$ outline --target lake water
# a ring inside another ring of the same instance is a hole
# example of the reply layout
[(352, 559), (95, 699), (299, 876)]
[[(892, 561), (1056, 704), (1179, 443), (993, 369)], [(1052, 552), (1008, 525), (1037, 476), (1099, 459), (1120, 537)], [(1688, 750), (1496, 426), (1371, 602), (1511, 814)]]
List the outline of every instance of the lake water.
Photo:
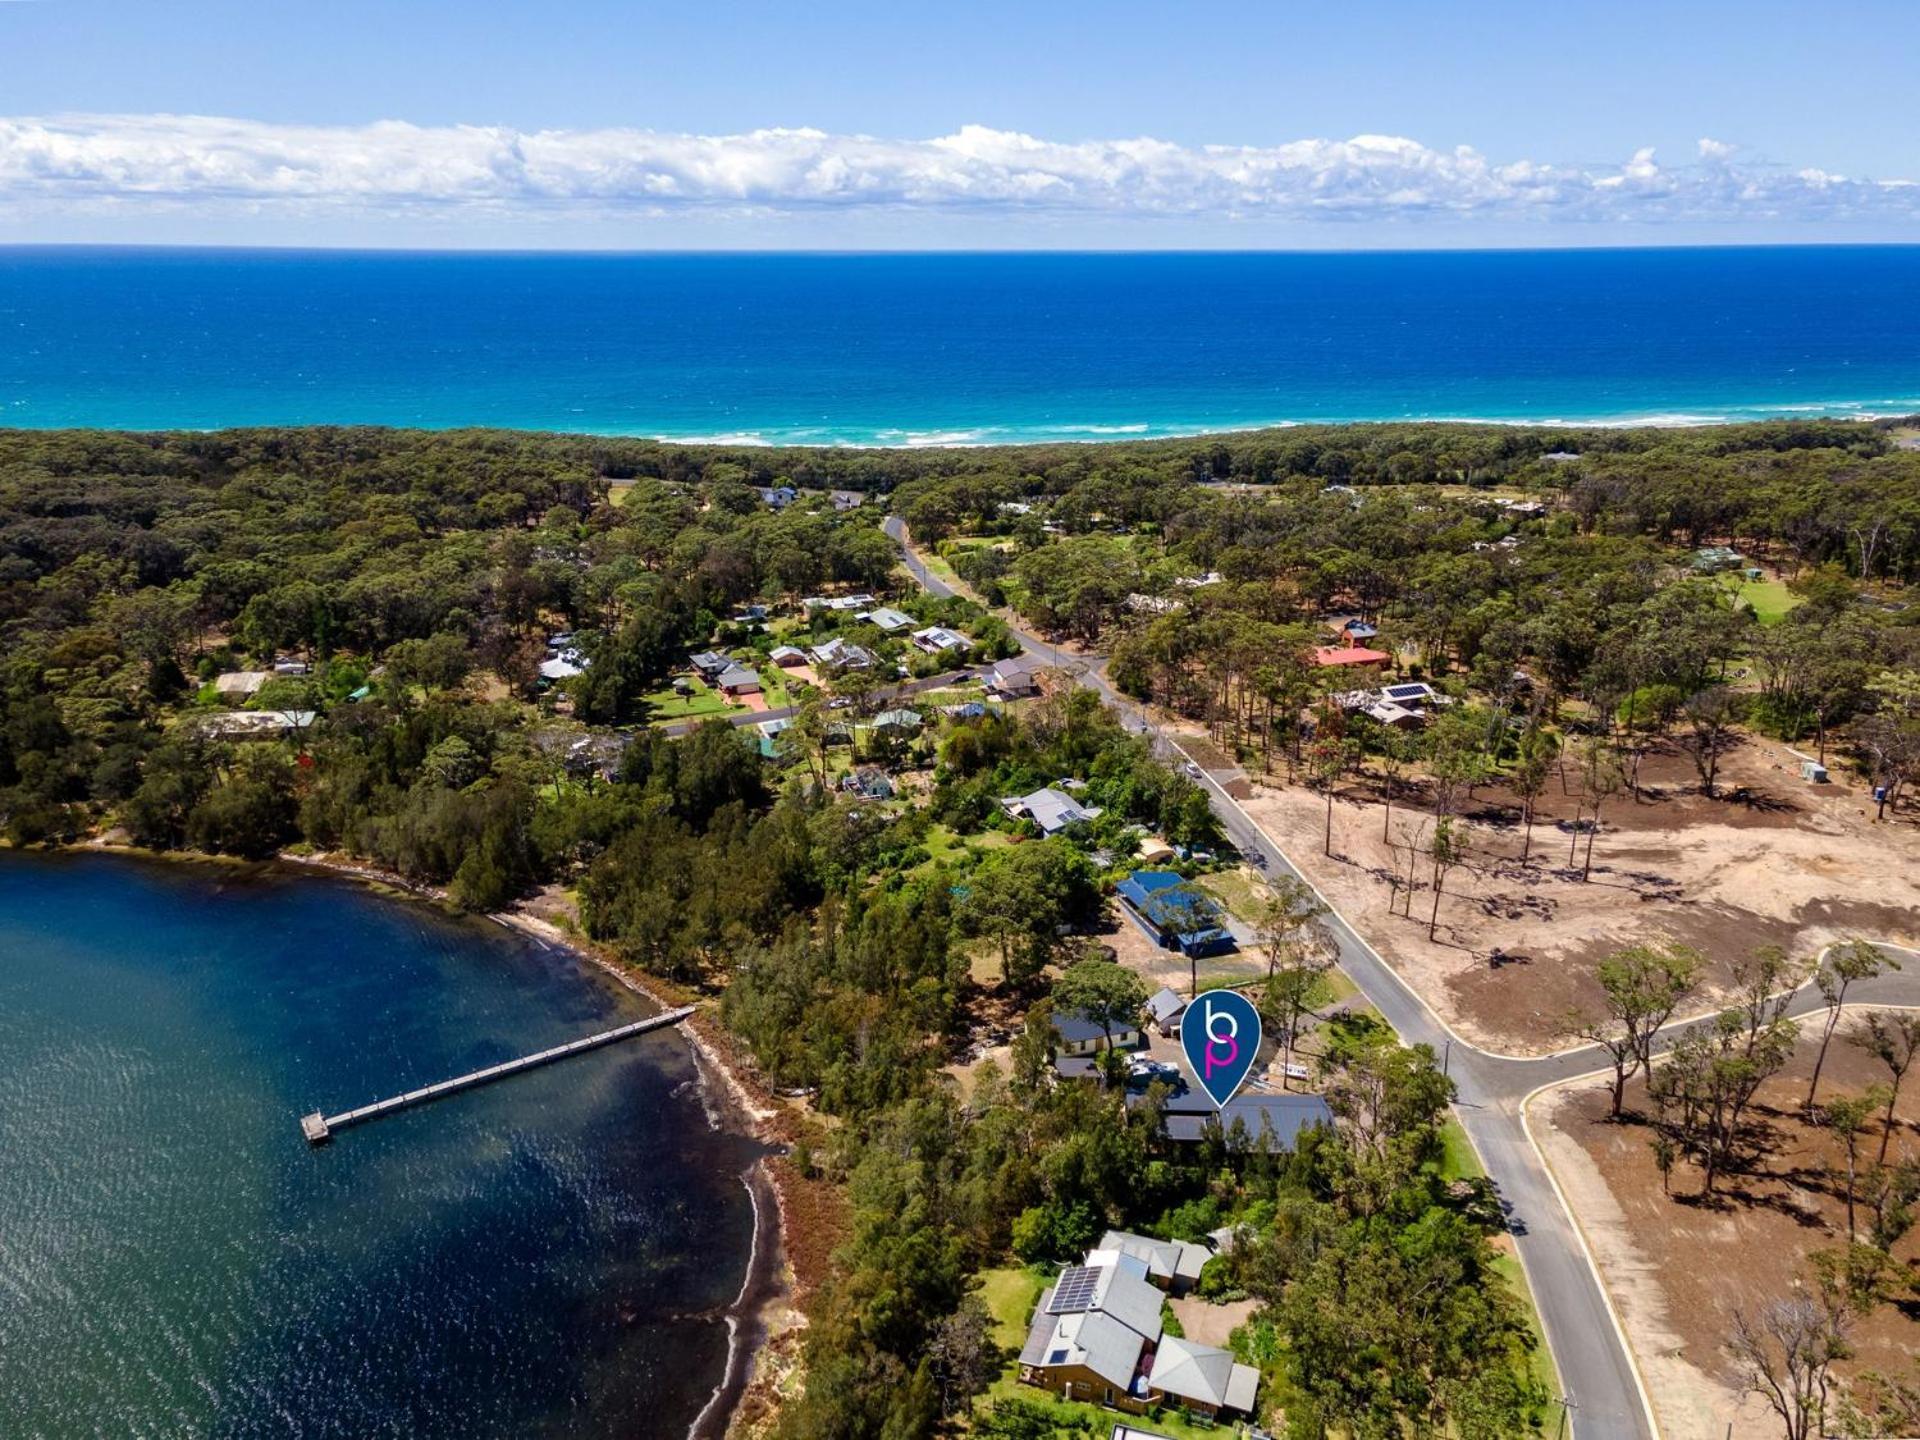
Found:
[(1920, 247), (1768, 248), (1349, 254), (567, 255), (0, 249), (0, 425), (159, 428), (345, 422), (438, 427), (482, 425), (775, 442), (897, 445), (1146, 436), (1302, 421), (1429, 419), (1703, 421), (1776, 415), (1909, 413), (1920, 407)]
[(317, 1151), (298, 1136), (302, 1111), (343, 1109), (646, 1014), (636, 997), (535, 941), (324, 877), (144, 863), (109, 857), (0, 854), (0, 1432), (9, 1437), (599, 1437), (686, 1434), (728, 1367), (730, 1306), (742, 1288), (755, 1218), (740, 1176), (755, 1152), (708, 1124), (688, 1043), (676, 1033), (644, 1037), (347, 1132)]

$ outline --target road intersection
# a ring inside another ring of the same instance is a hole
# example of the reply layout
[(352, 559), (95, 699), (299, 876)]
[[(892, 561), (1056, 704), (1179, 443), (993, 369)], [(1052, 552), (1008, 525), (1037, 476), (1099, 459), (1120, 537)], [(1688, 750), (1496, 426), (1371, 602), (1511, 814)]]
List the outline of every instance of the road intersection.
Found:
[[(1510, 1056), (1479, 1048), (1458, 1036), (1315, 887), (1328, 912), (1322, 918), (1338, 949), (1341, 966), (1362, 994), (1407, 1044), (1427, 1044), (1444, 1057), (1457, 1089), (1456, 1115), (1496, 1187), (1561, 1379), (1571, 1432), (1581, 1440), (1656, 1440), (1659, 1434), (1649, 1397), (1591, 1253), (1548, 1165), (1528, 1131), (1527, 1104), (1539, 1092), (1610, 1068), (1605, 1052), (1591, 1044), (1540, 1057)], [(1198, 776), (1229, 839), (1264, 875), (1286, 874), (1312, 885), (1293, 865), (1277, 842), (1135, 702), (1117, 692), (1107, 678), (1103, 656), (1068, 657), (1017, 627), (1010, 627), (1028, 654), (1066, 669), (1100, 696), (1130, 727), (1153, 735), (1156, 748)], [(1848, 1005), (1910, 1005), (1920, 999), (1920, 964), (1853, 985)], [(883, 527), (901, 548), (910, 574), (934, 595), (952, 595), (954, 588), (930, 572), (909, 543), (901, 517), (891, 516)], [(1823, 996), (1810, 983), (1795, 990), (1789, 1013), (1801, 1017), (1826, 1008)], [(1711, 1015), (1679, 1020), (1660, 1033), (1663, 1050)]]

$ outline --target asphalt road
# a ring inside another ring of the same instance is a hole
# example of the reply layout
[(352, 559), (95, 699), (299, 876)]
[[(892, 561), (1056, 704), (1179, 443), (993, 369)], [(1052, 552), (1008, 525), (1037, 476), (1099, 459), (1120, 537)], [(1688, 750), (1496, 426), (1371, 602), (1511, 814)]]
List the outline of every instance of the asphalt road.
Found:
[[(1444, 1058), (1457, 1088), (1456, 1113), (1496, 1186), (1561, 1378), (1572, 1433), (1582, 1440), (1653, 1440), (1658, 1434), (1642, 1386), (1606, 1294), (1581, 1237), (1523, 1118), (1524, 1101), (1539, 1089), (1609, 1068), (1605, 1052), (1590, 1045), (1539, 1058), (1512, 1057), (1478, 1049), (1457, 1037), (1330, 903), (1324, 920), (1338, 947), (1342, 969), (1407, 1044), (1426, 1043)], [(1100, 657), (1069, 657), (1016, 628), (1014, 633), (1027, 652), (1068, 669), (1102, 696), (1130, 727), (1154, 735), (1156, 747), (1201, 777), (1228, 838), (1265, 874), (1300, 875), (1279, 846), (1214, 778), (1194, 764), (1173, 738), (1155, 729), (1141, 707), (1112, 689)], [(1908, 961), (1906, 970), (1856, 984), (1848, 993), (1848, 1004), (1920, 1004), (1920, 967)], [(951, 595), (954, 589), (931, 574), (906, 542), (903, 522), (896, 515), (885, 520), (885, 532), (901, 546), (909, 573), (935, 595)], [(1807, 985), (1795, 993), (1790, 1013), (1804, 1016), (1825, 1007), (1817, 990)], [(1709, 1016), (1671, 1024), (1662, 1034), (1663, 1049)]]

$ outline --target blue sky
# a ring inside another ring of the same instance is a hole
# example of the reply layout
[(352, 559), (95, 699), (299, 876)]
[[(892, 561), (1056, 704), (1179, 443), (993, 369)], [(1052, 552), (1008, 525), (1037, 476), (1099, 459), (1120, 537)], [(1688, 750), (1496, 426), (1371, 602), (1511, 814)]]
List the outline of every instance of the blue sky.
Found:
[(1920, 128), (1920, 7), (1910, 3), (1386, 3), (1000, 4), (541, 3), (0, 0), (0, 240), (143, 240), (283, 243), (629, 245), (1452, 245), (1920, 238), (1920, 186)]

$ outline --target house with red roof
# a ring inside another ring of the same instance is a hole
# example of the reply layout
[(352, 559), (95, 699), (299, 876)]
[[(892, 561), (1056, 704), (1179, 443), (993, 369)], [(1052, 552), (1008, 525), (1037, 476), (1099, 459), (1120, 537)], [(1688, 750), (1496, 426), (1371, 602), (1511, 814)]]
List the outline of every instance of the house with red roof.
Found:
[(1322, 667), (1334, 667), (1358, 671), (1374, 670), (1386, 664), (1392, 657), (1386, 652), (1359, 646), (1329, 646), (1316, 647), (1314, 654), (1315, 664)]

